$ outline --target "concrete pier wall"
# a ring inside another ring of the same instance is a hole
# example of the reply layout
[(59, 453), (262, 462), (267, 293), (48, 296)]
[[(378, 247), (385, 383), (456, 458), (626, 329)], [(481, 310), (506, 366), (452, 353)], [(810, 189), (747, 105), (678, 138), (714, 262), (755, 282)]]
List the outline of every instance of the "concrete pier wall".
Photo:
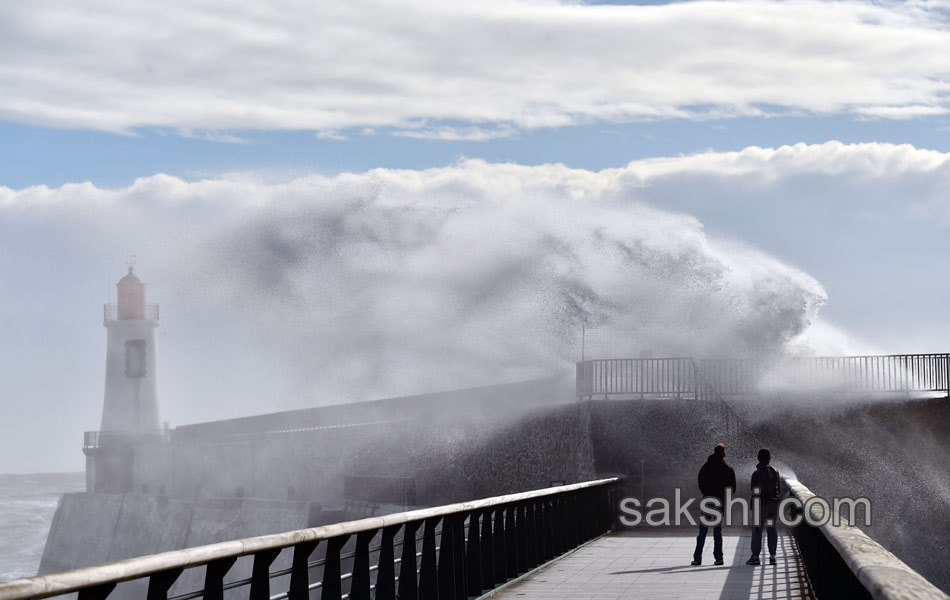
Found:
[(138, 556), (233, 539), (322, 525), (322, 512), (319, 503), (245, 499), (229, 499), (209, 498), (190, 500), (139, 494), (100, 494), (74, 493), (64, 495), (56, 511), (39, 572), (45, 574), (115, 561)]

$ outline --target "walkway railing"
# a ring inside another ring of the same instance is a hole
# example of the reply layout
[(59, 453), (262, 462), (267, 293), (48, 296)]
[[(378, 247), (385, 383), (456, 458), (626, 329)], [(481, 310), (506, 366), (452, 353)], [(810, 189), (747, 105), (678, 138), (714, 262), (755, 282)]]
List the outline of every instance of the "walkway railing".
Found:
[[(783, 380), (806, 382), (812, 387), (824, 387), (847, 392), (896, 393), (919, 392), (942, 392), (950, 394), (950, 354), (936, 354), (873, 355), (865, 356), (824, 357), (792, 359), (779, 362), (760, 375), (771, 376), (781, 384)], [(734, 392), (730, 388), (722, 387), (721, 394), (744, 393), (738, 389)]]
[(723, 398), (707, 375), (692, 358), (650, 358), (646, 359), (610, 359), (581, 361), (576, 364), (576, 394), (579, 399), (615, 398), (619, 399), (640, 398), (665, 398), (694, 399), (716, 407), (721, 413), (720, 417), (727, 433), (737, 433), (744, 425), (736, 413)]
[(646, 359), (610, 359), (581, 361), (576, 364), (577, 397), (591, 399), (597, 396), (626, 396), (643, 398), (653, 396), (685, 398), (704, 400), (712, 399), (715, 392), (705, 381), (692, 358), (650, 358)]
[(911, 354), (787, 359), (768, 363), (759, 360), (721, 359), (696, 361), (690, 358), (608, 359), (580, 361), (577, 365), (577, 394), (578, 398), (611, 397), (671, 397), (707, 400), (730, 396), (752, 394), (762, 390), (763, 386), (775, 388), (806, 389), (825, 388), (842, 392), (865, 393), (950, 392), (950, 354)]
[[(178, 550), (50, 575), (0, 582), (0, 600), (40, 599), (78, 591), (78, 600), (104, 600), (121, 581), (147, 581), (147, 600), (188, 600), (200, 597), (221, 600), (228, 589), (245, 588), (251, 600), (307, 600), (316, 589), (321, 599), (388, 600), (436, 599), (462, 599), (482, 594), (610, 530), (620, 493), (620, 479), (611, 478), (313, 528)], [(169, 591), (185, 569), (204, 568), (203, 588), (169, 597)], [(225, 582), (226, 576), (239, 557), (252, 556), (251, 577)], [(288, 569), (271, 568), (282, 550), (293, 555)], [(325, 547), (325, 558), (311, 562), (311, 556), (321, 542)], [(356, 539), (352, 552), (342, 552), (350, 539)], [(322, 570), (321, 578), (310, 578), (312, 569)], [(348, 573), (341, 571), (346, 564), (352, 565)], [(289, 577), (286, 587), (277, 587)]]
[(810, 583), (818, 598), (839, 598), (885, 600), (902, 600), (910, 598), (917, 600), (950, 600), (948, 596), (910, 567), (840, 515), (838, 525), (830, 517), (834, 509), (815, 501), (807, 503), (816, 496), (796, 479), (784, 478), (785, 484), (810, 515), (813, 523), (825, 523), (813, 526), (803, 519), (800, 525), (792, 528)]

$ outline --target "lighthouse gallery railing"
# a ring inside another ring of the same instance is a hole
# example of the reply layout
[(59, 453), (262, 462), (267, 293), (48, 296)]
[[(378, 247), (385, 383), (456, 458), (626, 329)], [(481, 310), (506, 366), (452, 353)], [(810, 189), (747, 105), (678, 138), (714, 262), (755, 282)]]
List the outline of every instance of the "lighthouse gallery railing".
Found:
[[(118, 320), (118, 305), (114, 303), (103, 304), (103, 322), (110, 322)], [(159, 305), (155, 303), (146, 303), (144, 317), (147, 320), (159, 320)]]

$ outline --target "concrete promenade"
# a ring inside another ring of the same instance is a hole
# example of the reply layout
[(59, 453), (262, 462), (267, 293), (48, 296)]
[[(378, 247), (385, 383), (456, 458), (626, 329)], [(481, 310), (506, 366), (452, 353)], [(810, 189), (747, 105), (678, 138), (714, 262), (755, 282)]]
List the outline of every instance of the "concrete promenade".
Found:
[(811, 597), (803, 568), (791, 537), (780, 534), (776, 565), (748, 566), (744, 563), (751, 555), (749, 532), (736, 529), (724, 533), (724, 566), (713, 566), (711, 531), (707, 539), (702, 566), (690, 566), (696, 535), (694, 530), (681, 529), (663, 530), (635, 529), (616, 532), (600, 538), (573, 552), (540, 568), (530, 575), (495, 594), (493, 598), (512, 600), (536, 599), (541, 600), (574, 599), (602, 600), (648, 598), (655, 600), (675, 599), (768, 600), (789, 598), (806, 599)]

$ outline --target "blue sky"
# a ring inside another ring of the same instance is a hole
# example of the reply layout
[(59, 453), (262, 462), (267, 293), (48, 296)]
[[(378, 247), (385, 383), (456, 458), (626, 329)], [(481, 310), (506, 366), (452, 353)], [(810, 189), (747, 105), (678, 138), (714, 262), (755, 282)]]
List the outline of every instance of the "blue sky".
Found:
[(80, 431), (98, 429), (106, 337), (98, 312), (132, 253), (163, 316), (160, 337), (162, 414), (174, 424), (569, 372), (582, 325), (634, 330), (637, 347), (662, 354), (765, 355), (947, 351), (950, 299), (950, 62), (950, 22), (946, 0), (891, 2), (768, 0), (624, 4), (538, 1), (290, 3), (178, 1), (136, 6), (114, 0), (83, 0), (68, 5), (44, 0), (0, 6), (0, 315), (0, 409), (0, 472), (80, 469)]
[(850, 115), (702, 120), (669, 120), (627, 123), (597, 123), (521, 132), (510, 137), (485, 141), (456, 141), (406, 138), (383, 132), (369, 134), (353, 133), (346, 140), (319, 139), (313, 131), (282, 132), (234, 130), (225, 132), (247, 143), (229, 143), (183, 136), (174, 131), (145, 128), (128, 134), (44, 127), (14, 122), (0, 122), (0, 177), (6, 187), (21, 188), (36, 185), (58, 186), (70, 182), (90, 181), (105, 188), (129, 185), (136, 178), (160, 172), (194, 180), (230, 172), (271, 171), (282, 177), (309, 172), (329, 174), (375, 168), (420, 169), (447, 165), (463, 157), (532, 165), (556, 162), (579, 168), (595, 170), (622, 166), (632, 160), (654, 156), (672, 156), (708, 151), (736, 151), (748, 146), (777, 147), (791, 142), (820, 143), (831, 140), (853, 143), (872, 141), (914, 145), (921, 148), (950, 152), (950, 117), (942, 116), (906, 120), (858, 119)]

